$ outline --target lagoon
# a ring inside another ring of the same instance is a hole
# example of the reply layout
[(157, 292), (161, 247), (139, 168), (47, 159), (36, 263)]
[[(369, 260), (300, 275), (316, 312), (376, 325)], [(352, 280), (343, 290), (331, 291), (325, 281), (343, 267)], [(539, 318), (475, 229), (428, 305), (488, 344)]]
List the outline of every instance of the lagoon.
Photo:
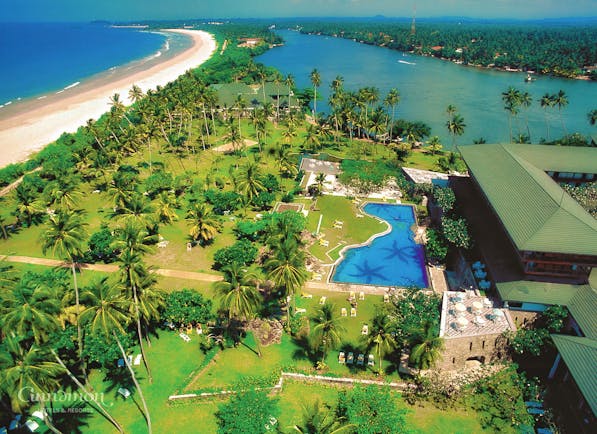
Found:
[[(597, 133), (597, 128), (588, 124), (587, 113), (597, 107), (597, 82), (540, 76), (534, 82), (524, 83), (525, 74), (462, 66), (435, 58), (410, 55), (385, 48), (367, 45), (339, 38), (301, 34), (295, 31), (279, 31), (285, 40), (284, 46), (274, 48), (258, 57), (257, 61), (279, 69), (284, 75), (293, 74), (298, 88), (311, 87), (309, 76), (314, 67), (318, 69), (322, 78), (322, 84), (318, 91), (318, 111), (328, 110), (327, 101), (331, 81), (338, 75), (343, 76), (345, 88), (352, 90), (367, 86), (374, 86), (380, 89), (381, 100), (393, 86), (401, 93), (401, 101), (397, 108), (397, 116), (411, 121), (422, 120), (432, 127), (432, 135), (439, 135), (445, 148), (450, 148), (451, 140), (445, 126), (447, 118), (445, 110), (449, 104), (455, 105), (466, 121), (465, 134), (457, 139), (457, 144), (466, 144), (482, 137), (489, 143), (509, 141), (508, 116), (504, 109), (501, 94), (510, 86), (530, 93), (533, 98), (533, 104), (528, 111), (522, 111), (518, 121), (521, 132), (526, 132), (526, 122), (527, 116), (532, 141), (537, 143), (546, 136), (546, 115), (550, 128), (550, 138), (559, 137), (565, 132), (579, 132), (586, 136)], [(544, 93), (557, 93), (561, 88), (568, 95), (569, 105), (560, 113), (555, 108), (546, 114), (537, 102)], [(512, 129), (517, 130), (517, 125), (514, 121)]]

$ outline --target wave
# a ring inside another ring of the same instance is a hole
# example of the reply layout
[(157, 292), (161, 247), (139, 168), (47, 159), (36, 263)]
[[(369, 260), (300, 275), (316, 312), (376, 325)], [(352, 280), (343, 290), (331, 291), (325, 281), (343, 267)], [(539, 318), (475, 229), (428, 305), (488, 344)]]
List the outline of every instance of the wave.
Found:
[(402, 60), (398, 60), (399, 63), (411, 65), (416, 65), (416, 63), (414, 62), (410, 62)]
[(164, 50), (167, 51), (170, 49), (169, 41), (166, 41), (164, 45)]
[(48, 96), (43, 95), (45, 96), (41, 96), (37, 98), (39, 100), (44, 99)]
[(7, 101), (9, 102), (4, 103), (4, 106), (8, 106), (8, 105), (12, 104), (12, 101)]
[(64, 92), (64, 88), (63, 90), (57, 91), (56, 94), (60, 94)]
[(71, 84), (63, 88), (65, 89), (62, 90), (67, 90), (76, 86), (80, 84), (80, 82), (78, 81), (76, 82)]

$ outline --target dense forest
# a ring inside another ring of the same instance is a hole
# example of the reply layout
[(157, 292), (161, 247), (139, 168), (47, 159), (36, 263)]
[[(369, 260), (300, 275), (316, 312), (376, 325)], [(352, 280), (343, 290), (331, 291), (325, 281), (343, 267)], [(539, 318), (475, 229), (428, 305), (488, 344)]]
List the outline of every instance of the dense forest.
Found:
[(492, 24), (431, 22), (417, 23), (415, 33), (412, 32), (411, 23), (382, 21), (314, 21), (289, 23), (291, 27), (297, 28), (303, 33), (320, 34), (356, 40), (363, 43), (387, 47), (392, 49), (441, 58), (467, 65), (521, 70), (567, 77), (589, 76), (593, 80), (597, 79), (597, 72), (590, 67), (597, 64), (597, 26), (588, 24), (575, 26), (528, 24)]

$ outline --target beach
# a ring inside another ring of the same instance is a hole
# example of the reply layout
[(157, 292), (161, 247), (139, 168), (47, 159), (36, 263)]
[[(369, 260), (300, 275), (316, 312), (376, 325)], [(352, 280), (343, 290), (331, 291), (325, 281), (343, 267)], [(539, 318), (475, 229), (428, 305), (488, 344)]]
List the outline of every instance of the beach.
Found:
[(179, 33), (189, 36), (192, 40), (192, 46), (170, 58), (156, 59), (140, 68), (130, 67), (116, 74), (104, 74), (75, 86), (61, 90), (46, 98), (27, 101), (11, 107), (11, 111), (0, 114), (0, 168), (9, 164), (25, 160), (33, 152), (38, 151), (46, 145), (56, 140), (65, 132), (74, 132), (90, 119), (96, 119), (110, 109), (109, 98), (116, 93), (120, 94), (120, 98), (126, 105), (130, 104), (128, 93), (134, 83), (144, 91), (168, 84), (190, 69), (197, 67), (208, 59), (217, 47), (212, 35), (202, 31), (177, 29), (169, 29), (161, 31)]

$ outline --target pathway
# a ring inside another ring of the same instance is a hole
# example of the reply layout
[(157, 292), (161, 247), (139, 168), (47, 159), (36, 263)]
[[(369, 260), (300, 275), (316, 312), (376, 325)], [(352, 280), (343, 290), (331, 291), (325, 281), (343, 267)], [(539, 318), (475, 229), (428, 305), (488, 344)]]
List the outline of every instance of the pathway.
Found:
[[(194, 280), (208, 282), (215, 282), (223, 280), (221, 276), (203, 273), (179, 270), (163, 269), (155, 269), (155, 273), (162, 276), (183, 279)], [(0, 260), (10, 262), (23, 263), (53, 267), (68, 267), (69, 265), (63, 261), (54, 259), (19, 256), (6, 256), (0, 256)], [(118, 271), (119, 267), (113, 264), (91, 264), (83, 263), (78, 265), (82, 269), (110, 273)]]
[(12, 183), (5, 187), (0, 190), (0, 197), (4, 196), (14, 189), (15, 188), (22, 182), (24, 177), (29, 174), (33, 173), (42, 169), (43, 168), (39, 167), (35, 169), (29, 172), (28, 172), (16, 180)]

